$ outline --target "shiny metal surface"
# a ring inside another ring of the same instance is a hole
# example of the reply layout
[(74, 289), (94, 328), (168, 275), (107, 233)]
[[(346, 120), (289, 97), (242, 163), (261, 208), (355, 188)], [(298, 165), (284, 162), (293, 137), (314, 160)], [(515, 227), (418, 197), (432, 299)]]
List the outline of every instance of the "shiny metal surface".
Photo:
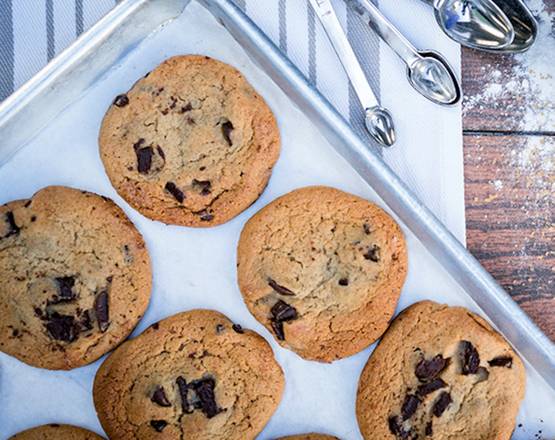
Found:
[(388, 44), (405, 63), (407, 67), (407, 76), (412, 87), (429, 100), (442, 105), (453, 105), (459, 102), (461, 98), (461, 89), (457, 78), (446, 60), (438, 52), (429, 57), (429, 52), (418, 51), (408, 40), (379, 10), (370, 0), (345, 0), (348, 5), (361, 16), (364, 21)]
[(513, 26), (508, 18), (493, 0), (422, 0), (434, 7), (436, 18), (442, 30), (455, 41), (465, 46), (482, 50), (502, 49), (509, 46), (513, 42), (515, 35)]
[[(551, 387), (555, 389), (555, 346), (538, 328), (477, 261), (418, 199), (382, 159), (370, 149), (347, 122), (318, 91), (314, 89), (303, 75), (231, 0), (199, 0), (224, 26), (249, 55), (322, 132), (334, 147), (378, 194), (405, 225), (420, 241), (521, 354)], [(8, 160), (15, 150), (24, 146), (26, 141), (34, 136), (111, 67), (132, 47), (164, 21), (179, 13), (188, 2), (183, 0), (123, 0), (116, 9), (10, 98), (0, 105), (0, 164)], [(157, 5), (157, 10), (150, 9), (152, 5)]]
[(498, 50), (492, 49), (491, 52), (510, 53), (516, 53), (523, 52), (529, 49), (536, 39), (538, 31), (538, 26), (537, 21), (530, 10), (522, 0), (495, 0), (496, 4), (505, 14), (512, 24), (515, 32), (515, 36), (512, 43), (505, 47)]
[(330, 41), (345, 70), (361, 104), (366, 112), (365, 125), (371, 136), (380, 144), (387, 147), (393, 145), (395, 138), (394, 124), (390, 113), (380, 105), (374, 93), (371, 88), (356, 56), (344, 32), (332, 6), (330, 0), (310, 0), (312, 7), (319, 18)]

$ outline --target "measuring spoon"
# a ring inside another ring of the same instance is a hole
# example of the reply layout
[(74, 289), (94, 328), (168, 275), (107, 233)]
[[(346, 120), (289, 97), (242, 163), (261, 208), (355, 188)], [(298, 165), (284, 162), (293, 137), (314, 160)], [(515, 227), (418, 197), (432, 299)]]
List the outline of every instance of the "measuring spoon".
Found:
[(510, 45), (515, 37), (514, 27), (509, 19), (493, 0), (422, 0), (434, 7), (436, 18), (441, 28), (449, 37), (462, 45), (481, 50), (491, 50), (502, 49)]
[(309, 0), (312, 7), (319, 19), (346, 73), (365, 112), (365, 126), (372, 137), (383, 146), (388, 147), (392, 146), (396, 139), (394, 125), (392, 117), (388, 110), (381, 106), (370, 86), (362, 68), (353, 50), (334, 10), (330, 0)]
[(461, 89), (457, 78), (449, 64), (439, 53), (431, 51), (418, 51), (378, 9), (370, 0), (345, 0), (347, 4), (365, 20), (371, 27), (396, 53), (407, 65), (407, 76), (412, 87), (425, 97), (433, 102), (443, 105), (453, 105), (459, 102), (461, 98)]

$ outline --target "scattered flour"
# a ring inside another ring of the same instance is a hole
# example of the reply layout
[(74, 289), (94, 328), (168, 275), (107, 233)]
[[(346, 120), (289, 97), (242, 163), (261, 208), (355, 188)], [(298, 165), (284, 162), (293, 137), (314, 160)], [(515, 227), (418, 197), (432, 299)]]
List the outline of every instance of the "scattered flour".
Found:
[(513, 55), (512, 62), (506, 65), (507, 59), (500, 55), (491, 57), (489, 61), (481, 68), (487, 81), (479, 94), (465, 98), (464, 113), (477, 109), (494, 108), (506, 115), (512, 115), (508, 122), (508, 129), (526, 131), (538, 131), (555, 132), (555, 2), (551, 0), (528, 0), (527, 3), (534, 15), (538, 19), (539, 29), (537, 40), (526, 53)]
[(498, 180), (494, 180), (492, 183), (496, 191), (498, 191), (502, 189), (503, 187), (503, 182), (501, 180), (497, 179)]

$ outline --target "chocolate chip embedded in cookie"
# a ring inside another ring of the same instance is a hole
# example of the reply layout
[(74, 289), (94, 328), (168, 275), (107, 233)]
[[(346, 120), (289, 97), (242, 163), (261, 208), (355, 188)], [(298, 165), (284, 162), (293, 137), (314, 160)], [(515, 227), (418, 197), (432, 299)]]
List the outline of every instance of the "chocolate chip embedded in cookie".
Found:
[(36, 427), (19, 433), (9, 438), (9, 440), (87, 440), (103, 440), (103, 437), (85, 429), (69, 425), (53, 424), (49, 424)]
[(157, 438), (199, 440), (214, 438), (230, 440), (252, 439), (261, 431), (279, 405), (284, 385), (283, 374), (273, 355), (271, 348), (262, 337), (233, 323), (220, 313), (208, 310), (195, 310), (175, 315), (156, 323), (135, 339), (125, 342), (108, 357), (97, 372), (93, 392), (95, 405), (101, 424), (111, 439), (144, 439)]
[(223, 63), (204, 56), (179, 56), (167, 60), (134, 85), (129, 92), (116, 97), (103, 120), (99, 140), (101, 157), (110, 180), (120, 195), (134, 207), (149, 218), (173, 224), (200, 227), (214, 226), (230, 220), (251, 205), (265, 188), (279, 154), (280, 142), (279, 130), (271, 110), (237, 70)]
[(3, 284), (0, 296), (0, 350), (34, 366), (51, 369), (71, 369), (94, 361), (124, 340), (140, 320), (148, 304), (151, 286), (151, 274), (149, 257), (142, 237), (120, 208), (110, 200), (92, 193), (64, 187), (48, 187), (36, 193), (31, 199), (11, 202), (0, 207), (0, 274)]
[(328, 362), (354, 354), (371, 344), (384, 332), (395, 309), (406, 274), (407, 261), (404, 237), (396, 222), (377, 206), (361, 198), (327, 187), (310, 187), (294, 191), (272, 202), (249, 220), (242, 231), (238, 247), (238, 282), (246, 304), (255, 317), (268, 328), (282, 346), (289, 348), (304, 358)]
[(452, 439), (465, 440), (488, 439), (508, 440), (511, 436), (520, 404), (524, 396), (525, 374), (522, 362), (506, 341), (480, 317), (461, 307), (450, 307), (425, 300), (410, 307), (395, 319), (372, 354), (360, 378), (357, 400), (357, 417), (363, 437), (367, 439)]

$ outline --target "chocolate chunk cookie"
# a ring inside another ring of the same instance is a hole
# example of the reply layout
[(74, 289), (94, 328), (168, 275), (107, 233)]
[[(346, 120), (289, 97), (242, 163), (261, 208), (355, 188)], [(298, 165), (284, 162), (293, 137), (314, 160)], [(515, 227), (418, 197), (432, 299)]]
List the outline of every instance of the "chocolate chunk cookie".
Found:
[(103, 438), (95, 433), (81, 428), (69, 425), (51, 424), (36, 427), (19, 433), (11, 437), (9, 440), (103, 440)]
[(461, 307), (450, 307), (425, 300), (409, 307), (396, 318), (371, 356), (360, 377), (357, 401), (357, 415), (360, 428), (365, 439), (406, 439), (509, 440), (515, 425), (515, 419), (525, 391), (525, 374), (523, 363), (509, 345), (485, 320)]
[(149, 257), (142, 237), (120, 208), (110, 200), (92, 193), (64, 187), (48, 187), (39, 191), (30, 199), (11, 202), (0, 207), (0, 277), (2, 284), (0, 291), (0, 350), (34, 366), (51, 369), (70, 369), (93, 362), (125, 339), (141, 318), (148, 304), (151, 286), (151, 274)]
[(257, 334), (231, 322), (223, 314), (208, 310), (195, 310), (175, 315), (151, 326), (137, 338), (126, 342), (113, 352), (101, 366), (96, 376), (93, 390), (95, 406), (102, 425), (111, 439), (177, 439), (198, 440), (205, 439), (240, 440), (253, 439), (263, 428), (275, 410), (281, 398), (284, 382), (283, 374), (268, 343)]
[(237, 70), (223, 63), (205, 56), (179, 56), (167, 60), (145, 77), (136, 83), (130, 91), (115, 98), (104, 119), (100, 133), (100, 154), (111, 182), (123, 198), (147, 217), (167, 223), (198, 227), (219, 225), (238, 215), (255, 201), (266, 186), (280, 150), (280, 138), (277, 124), (271, 110)]
[(328, 362), (354, 354), (371, 344), (384, 332), (395, 309), (406, 274), (407, 260), (403, 234), (393, 219), (377, 206), (361, 198), (327, 187), (309, 187), (294, 191), (272, 202), (249, 220), (242, 231), (238, 247), (238, 282), (246, 304), (255, 317), (267, 327), (281, 345), (290, 349), (306, 359)]

